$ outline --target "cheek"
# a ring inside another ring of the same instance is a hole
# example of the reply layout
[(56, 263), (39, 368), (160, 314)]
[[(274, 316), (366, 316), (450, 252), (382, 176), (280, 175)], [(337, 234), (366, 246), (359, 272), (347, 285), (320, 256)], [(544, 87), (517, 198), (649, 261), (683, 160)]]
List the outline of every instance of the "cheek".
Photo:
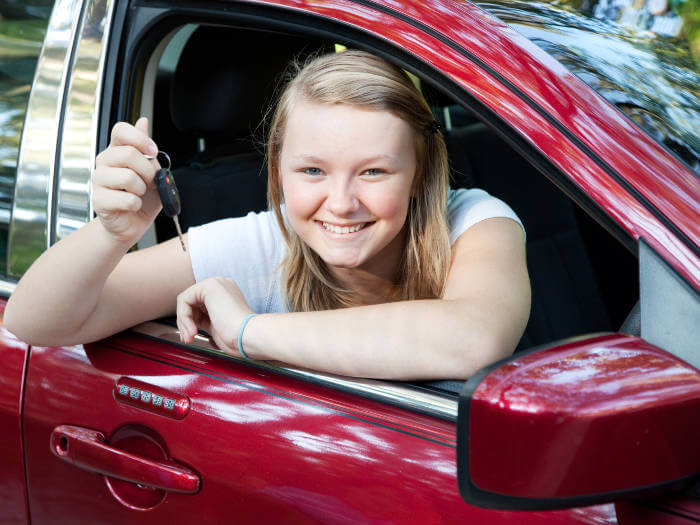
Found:
[(396, 224), (397, 229), (403, 225), (405, 221), (408, 209), (410, 196), (408, 192), (403, 191), (404, 188), (396, 188), (391, 191), (385, 191), (373, 196), (371, 207), (374, 214), (378, 217)]
[(288, 217), (295, 229), (298, 221), (306, 219), (318, 209), (319, 203), (319, 199), (314, 190), (313, 185), (303, 183), (293, 176), (286, 176), (282, 175), (282, 193)]

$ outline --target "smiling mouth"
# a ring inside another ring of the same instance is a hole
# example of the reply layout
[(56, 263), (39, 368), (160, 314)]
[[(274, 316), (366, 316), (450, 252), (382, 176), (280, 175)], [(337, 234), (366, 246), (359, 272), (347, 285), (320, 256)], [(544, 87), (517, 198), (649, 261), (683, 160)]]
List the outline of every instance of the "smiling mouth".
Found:
[(321, 221), (318, 221), (326, 231), (337, 234), (349, 234), (357, 232), (375, 223), (373, 222), (369, 222), (361, 223), (350, 226), (340, 226), (325, 222)]

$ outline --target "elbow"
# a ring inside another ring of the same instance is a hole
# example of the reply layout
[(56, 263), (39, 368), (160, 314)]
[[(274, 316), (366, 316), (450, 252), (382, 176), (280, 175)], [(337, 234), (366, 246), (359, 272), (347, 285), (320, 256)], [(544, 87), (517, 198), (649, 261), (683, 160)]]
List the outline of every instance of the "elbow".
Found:
[(13, 301), (14, 294), (8, 301), (4, 310), (2, 320), (2, 326), (19, 340), (29, 345), (36, 346), (56, 346), (56, 341), (50, 341), (40, 331), (41, 325), (37, 321), (36, 315), (31, 315), (31, 309), (24, 307), (15, 300)]
[(479, 351), (472, 365), (472, 369), (468, 375), (470, 377), (476, 372), (512, 355), (517, 344), (517, 341), (514, 343), (507, 338), (502, 337), (502, 334), (484, 334), (481, 342), (479, 346)]
[(468, 379), (480, 370), (512, 355), (522, 334), (521, 332), (515, 339), (512, 334), (508, 334), (495, 330), (481, 330), (476, 337), (475, 332), (465, 333), (461, 345), (452, 352), (448, 361), (448, 366), (453, 372), (453, 379)]
[(31, 334), (27, 332), (27, 328), (23, 322), (22, 313), (16, 304), (15, 305), (11, 296), (6, 305), (3, 315), (2, 321), (3, 327), (19, 339), (25, 342), (29, 339)]

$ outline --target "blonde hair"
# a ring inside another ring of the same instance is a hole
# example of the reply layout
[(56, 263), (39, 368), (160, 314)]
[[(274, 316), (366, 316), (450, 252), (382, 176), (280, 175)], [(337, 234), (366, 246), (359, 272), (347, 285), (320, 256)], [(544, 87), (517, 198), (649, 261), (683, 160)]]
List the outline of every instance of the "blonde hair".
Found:
[(293, 311), (309, 311), (340, 308), (359, 304), (355, 293), (342, 287), (319, 256), (308, 246), (284, 220), (282, 209), (283, 197), (279, 173), (282, 144), (287, 120), (297, 101), (327, 104), (345, 104), (378, 111), (389, 111), (409, 124), (415, 132), (416, 172), (411, 201), (406, 222), (406, 241), (395, 281), (396, 293), (390, 300), (437, 298), (442, 294), (450, 260), (450, 248), (445, 213), (449, 171), (446, 149), (442, 135), (435, 129), (433, 115), (421, 94), (403, 70), (378, 57), (363, 51), (351, 50), (316, 57), (302, 67), (295, 63), (296, 73), (281, 94), (271, 122), (267, 147), (268, 165), (268, 204), (275, 214), (288, 246), (287, 255), (282, 264), (282, 273), (289, 308)]

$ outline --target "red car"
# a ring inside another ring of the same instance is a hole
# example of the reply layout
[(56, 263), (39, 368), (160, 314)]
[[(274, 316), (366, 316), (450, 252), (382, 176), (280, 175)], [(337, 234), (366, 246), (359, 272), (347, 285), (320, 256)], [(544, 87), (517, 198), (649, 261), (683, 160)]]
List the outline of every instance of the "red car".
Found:
[[(463, 382), (449, 381), (415, 384), (337, 377), (265, 362), (249, 362), (223, 355), (204, 337), (184, 346), (171, 319), (151, 321), (97, 343), (58, 348), (30, 347), (0, 327), (0, 522), (5, 523), (474, 523), (691, 523), (700, 521), (700, 160), (698, 78), (691, 68), (665, 61), (662, 42), (634, 38), (610, 23), (587, 18), (559, 5), (392, 0), (258, 1), (59, 0), (33, 4), (0, 3), (0, 113), (3, 119), (0, 177), (1, 290), (9, 298), (17, 280), (40, 253), (90, 219), (89, 182), (96, 152), (104, 148), (113, 123), (148, 115), (155, 141), (170, 154), (182, 199), (184, 227), (265, 208), (265, 164), (258, 147), (261, 120), (288, 59), (339, 46), (369, 49), (412, 72), (442, 124), (453, 167), (453, 186), (479, 186), (509, 203), (525, 224), (534, 301), (530, 321), (516, 354)], [(164, 216), (138, 245), (143, 247), (173, 236), (172, 222)]]

